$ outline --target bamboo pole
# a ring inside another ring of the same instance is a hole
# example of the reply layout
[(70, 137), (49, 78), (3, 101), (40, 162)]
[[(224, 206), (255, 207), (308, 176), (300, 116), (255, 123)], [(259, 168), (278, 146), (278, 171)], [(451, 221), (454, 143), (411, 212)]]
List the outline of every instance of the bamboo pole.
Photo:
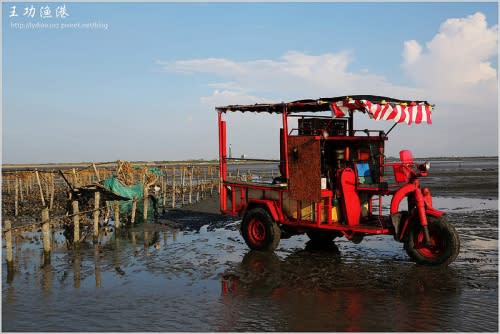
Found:
[(206, 196), (207, 187), (208, 183), (208, 168), (210, 167), (207, 167), (204, 171), (204, 176), (202, 192), (202, 198), (203, 200)]
[(49, 209), (53, 209), (54, 200), (55, 196), (55, 176), (54, 174), (50, 174), (51, 187)]
[(173, 167), (172, 182), (172, 208), (175, 208), (176, 206), (176, 169), (177, 168)]
[(76, 170), (77, 169), (73, 168), (72, 169), (74, 180), (74, 188), (78, 188), (79, 184), (78, 186), (78, 182)]
[(38, 171), (36, 169), (35, 173), (37, 181), (37, 182), (39, 188), (41, 201), (42, 202), (42, 206), (45, 207), (45, 201), (42, 188)]
[(106, 205), (105, 212), (104, 222), (107, 224), (109, 222), (110, 216), (110, 206), (109, 201), (106, 201)]
[(29, 177), (28, 187), (28, 191), (31, 192), (33, 188), (34, 182), (34, 177), (33, 172)]
[(198, 184), (196, 186), (197, 191), (196, 194), (196, 202), (199, 202), (200, 200), (200, 190), (202, 186), (202, 185), (199, 181), (198, 179)]
[(181, 191), (182, 199), (181, 204), (184, 205), (185, 193), (185, 177), (186, 167), (182, 167), (181, 184)]
[(143, 221), (146, 222), (147, 222), (148, 212), (148, 186), (146, 185), (144, 185), (143, 192)]
[(99, 173), (95, 164), (96, 163), (92, 163), (93, 169), (95, 174), (97, 178), (97, 182), (99, 182), (101, 180), (100, 177)]
[(51, 260), (51, 243), (50, 236), (51, 238), (50, 226), (49, 209), (45, 207), (42, 211), (42, 227), (43, 249), (43, 264), (44, 266), (50, 264)]
[(120, 227), (119, 209), (119, 201), (114, 201), (114, 223), (115, 229), (119, 229)]
[(94, 207), (95, 211), (93, 213), (93, 241), (95, 244), (98, 240), (99, 234), (99, 222), (100, 210), (99, 212), (100, 204), (100, 193), (101, 192), (97, 191), (94, 194)]
[(15, 195), (14, 206), (15, 216), (17, 217), (19, 213), (19, 180), (16, 176), (15, 181)]
[(23, 185), (22, 178), (17, 179), (19, 180), (19, 191), (20, 199), (19, 197), (20, 203), (23, 202), (24, 202), (23, 187), (24, 183)]
[(137, 206), (137, 200), (134, 196), (133, 202), (132, 200), (131, 217), (131, 223), (134, 224), (135, 222)]
[(44, 178), (45, 192), (45, 197), (50, 203), (50, 193), (49, 182), (49, 178), (48, 174), (45, 174), (43, 180)]
[(167, 178), (168, 178), (166, 169), (164, 169), (164, 174), (166, 175), (162, 177), (161, 189), (162, 193), (162, 207), (165, 208), (166, 204), (166, 198), (167, 190), (166, 192)]
[(73, 200), (72, 203), (73, 215), (74, 213), (73, 220), (74, 230), (73, 241), (76, 248), (81, 240), (79, 240), (80, 236), (80, 225), (79, 208), (79, 204), (77, 200)]
[(214, 181), (213, 182), (214, 178), (215, 170), (216, 169), (212, 168), (210, 170), (210, 181), (211, 179), (210, 186), (210, 196), (213, 197)]
[(194, 167), (191, 167), (191, 171), (189, 175), (189, 204), (192, 204), (192, 200), (193, 186), (193, 181)]

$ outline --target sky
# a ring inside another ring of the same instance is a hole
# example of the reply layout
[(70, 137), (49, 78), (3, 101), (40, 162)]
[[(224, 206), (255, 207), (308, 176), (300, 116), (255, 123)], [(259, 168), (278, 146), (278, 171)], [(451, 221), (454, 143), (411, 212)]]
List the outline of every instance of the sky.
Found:
[[(214, 159), (218, 158), (217, 115), (213, 107), (222, 105), (290, 101), (301, 99), (360, 94), (381, 95), (410, 100), (426, 100), (435, 105), (432, 125), (399, 125), (391, 132), (385, 155), (397, 156), (400, 149), (411, 149), (415, 156), (478, 156), (498, 154), (498, 6), (496, 2), (474, 3), (386, 3), (141, 3), (3, 2), (2, 10), (2, 163), (80, 162), (85, 161)], [(255, 158), (279, 158), (279, 119), (275, 116), (236, 113), (228, 116), (228, 139), (234, 156), (244, 155)], [(356, 128), (389, 129), (394, 123), (370, 120), (364, 113), (355, 117)]]

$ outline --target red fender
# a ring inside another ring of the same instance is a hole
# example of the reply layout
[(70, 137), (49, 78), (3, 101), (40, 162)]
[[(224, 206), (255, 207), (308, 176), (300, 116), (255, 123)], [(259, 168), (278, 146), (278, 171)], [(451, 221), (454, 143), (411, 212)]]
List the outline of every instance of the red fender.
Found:
[(257, 204), (260, 206), (265, 206), (270, 214), (274, 221), (279, 222), (283, 221), (283, 216), (282, 212), (277, 205), (275, 201), (262, 199), (262, 200), (257, 199), (253, 199), (249, 201), (247, 208), (245, 211), (247, 211), (249, 206), (252, 206), (252, 204)]
[(409, 183), (410, 184), (406, 184), (396, 191), (391, 200), (390, 214), (395, 214), (400, 211), (399, 210), (399, 206), (401, 201), (410, 193), (415, 191), (417, 187), (413, 184)]
[(431, 207), (426, 207), (426, 214), (433, 217), (439, 218), (445, 214), (445, 212)]
[[(415, 218), (418, 214), (414, 213), (406, 218), (406, 219), (403, 223), (400, 234), (399, 239), (403, 240), (407, 228), (411, 220)], [(435, 209), (431, 207), (428, 207), (425, 209), (426, 215), (434, 217), (439, 218), (445, 214), (445, 212), (440, 210)]]

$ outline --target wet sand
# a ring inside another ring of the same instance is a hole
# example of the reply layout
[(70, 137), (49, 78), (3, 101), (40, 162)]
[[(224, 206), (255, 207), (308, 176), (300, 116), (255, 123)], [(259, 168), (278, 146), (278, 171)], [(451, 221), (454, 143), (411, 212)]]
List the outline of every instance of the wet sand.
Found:
[[(29, 235), (22, 239), (18, 238), (15, 252), (16, 272), (8, 277), (5, 262), (2, 268), (2, 331), (390, 331), (498, 331), (498, 163), (494, 161), (486, 165), (465, 166), (451, 163), (434, 166), (435, 173), (428, 180), (437, 208), (445, 209), (461, 238), (461, 252), (455, 262), (446, 268), (418, 266), (411, 262), (401, 246), (389, 236), (369, 236), (357, 245), (342, 238), (320, 249), (312, 245), (304, 235), (282, 240), (275, 253), (265, 253), (249, 251), (239, 233), (239, 220), (219, 215), (217, 197), (180, 209), (164, 211), (157, 224), (140, 224), (101, 236), (99, 246), (84, 243), (79, 251), (66, 250), (62, 236), (54, 235), (60, 243), (53, 253), (50, 265), (42, 266), (40, 241)], [(457, 186), (456, 178), (460, 178), (461, 188)]]

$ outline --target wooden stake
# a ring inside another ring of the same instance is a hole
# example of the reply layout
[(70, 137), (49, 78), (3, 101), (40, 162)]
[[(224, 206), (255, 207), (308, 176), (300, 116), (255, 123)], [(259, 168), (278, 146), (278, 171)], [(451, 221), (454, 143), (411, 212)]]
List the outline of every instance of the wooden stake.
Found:
[(213, 197), (214, 180), (215, 169), (211, 168), (210, 173), (210, 196)]
[(79, 204), (77, 200), (73, 200), (75, 201), (72, 201), (73, 218), (74, 232), (73, 241), (75, 246), (77, 247), (80, 241), (79, 239), (80, 237), (80, 229)]
[(99, 211), (100, 205), (100, 192), (96, 191), (94, 194), (94, 207), (95, 211), (93, 213), (93, 242), (96, 243), (98, 242), (99, 232), (99, 223), (100, 209)]
[(114, 223), (115, 229), (119, 229), (120, 227), (119, 209), (119, 201), (114, 201)]
[(200, 194), (201, 180), (201, 172), (199, 168), (197, 170), (196, 187), (196, 192), (197, 190), (196, 196), (196, 202), (199, 202), (200, 198)]
[(189, 177), (189, 204), (192, 204), (192, 200), (193, 184), (193, 179), (194, 167), (191, 167), (191, 171)]
[(15, 204), (14, 202), (15, 210), (15, 215), (17, 218), (19, 211), (19, 180), (16, 176), (15, 181)]
[(74, 188), (78, 188), (79, 184), (78, 186), (78, 182), (76, 170), (75, 168), (72, 168), (72, 170), (74, 178)]
[(100, 177), (99, 173), (96, 167), (95, 163), (92, 163), (93, 168), (96, 176), (97, 178), (97, 182), (99, 182), (101, 180)]
[(50, 195), (49, 180), (50, 174), (45, 174), (44, 180), (45, 188), (45, 197), (49, 202), (50, 200)]
[(134, 224), (135, 222), (136, 213), (137, 207), (137, 200), (134, 196), (134, 198), (132, 202), (131, 217), (131, 223)]
[(177, 168), (173, 167), (172, 182), (172, 208), (175, 208), (176, 206), (176, 169)]
[(147, 222), (148, 212), (148, 189), (147, 185), (144, 185), (143, 192), (143, 221), (146, 222)]
[(20, 198), (20, 202), (24, 202), (23, 189), (23, 183), (21, 178), (19, 178), (19, 190)]
[(184, 205), (184, 201), (185, 195), (184, 197), (185, 191), (185, 176), (186, 168), (184, 167), (182, 167), (181, 183), (181, 187), (182, 201), (181, 200), (182, 205)]
[(109, 222), (110, 214), (110, 206), (109, 201), (106, 201), (105, 213), (104, 222), (107, 224)]
[(36, 169), (35, 173), (37, 181), (37, 182), (39, 188), (41, 201), (42, 202), (42, 206), (45, 207), (45, 201), (42, 188), (38, 171)]
[(34, 176), (32, 173), (29, 177), (28, 182), (28, 191), (31, 192), (33, 188), (34, 182)]
[(53, 207), (54, 200), (55, 194), (55, 178), (54, 174), (51, 174), (50, 178), (51, 184), (50, 199), (49, 208), (52, 209)]
[(167, 177), (167, 173), (166, 169), (164, 169), (165, 175), (166, 176), (162, 177), (161, 191), (162, 191), (162, 207), (165, 208), (166, 204), (166, 197), (167, 191), (166, 193)]
[(50, 254), (51, 252), (51, 241), (50, 236), (51, 238), (50, 226), (49, 209), (45, 207), (42, 211), (42, 230), (43, 246), (44, 254), (43, 258), (44, 258), (43, 264), (44, 266), (50, 264), (51, 258)]

